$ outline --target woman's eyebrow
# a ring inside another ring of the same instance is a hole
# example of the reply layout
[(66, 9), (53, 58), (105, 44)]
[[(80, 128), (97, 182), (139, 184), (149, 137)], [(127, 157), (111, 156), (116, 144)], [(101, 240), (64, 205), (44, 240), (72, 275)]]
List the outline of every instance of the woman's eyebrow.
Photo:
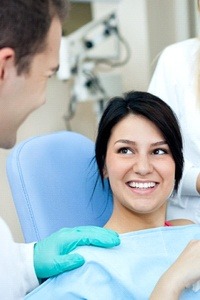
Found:
[[(115, 143), (115, 144), (117, 143), (121, 143), (135, 145), (136, 143), (137, 142), (125, 139), (119, 139), (121, 140), (117, 140)], [(151, 144), (151, 146), (156, 146), (167, 145), (167, 142), (164, 140), (162, 140)]]
[(152, 144), (150, 145), (155, 146), (168, 145), (167, 141), (163, 140), (161, 141), (159, 141)]
[(130, 140), (124, 139), (119, 139), (121, 140), (117, 140), (115, 143), (115, 144), (118, 143), (131, 144), (135, 145), (137, 143), (135, 142)]

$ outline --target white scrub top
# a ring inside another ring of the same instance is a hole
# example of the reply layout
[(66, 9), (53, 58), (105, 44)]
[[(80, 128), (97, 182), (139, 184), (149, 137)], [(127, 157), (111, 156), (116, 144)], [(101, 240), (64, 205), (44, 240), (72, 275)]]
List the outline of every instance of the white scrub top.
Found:
[(185, 168), (178, 195), (171, 198), (168, 207), (168, 212), (167, 219), (173, 219), (182, 218), (189, 219), (200, 224), (200, 196), (196, 189), (196, 181), (197, 177), (200, 172), (200, 99), (199, 102), (199, 110), (197, 109), (196, 92), (196, 82), (197, 66), (200, 68), (197, 61), (200, 60), (200, 39), (194, 38), (168, 46), (162, 53), (160, 57), (149, 87), (149, 92), (156, 95), (169, 104), (176, 114), (180, 123), (184, 145), (184, 157), (186, 161)]
[(23, 299), (26, 294), (39, 285), (34, 269), (33, 262), (33, 244), (19, 244), (14, 242), (12, 238), (11, 233), (4, 221), (0, 217), (0, 246), (1, 244), (0, 253), (0, 300), (19, 300)]

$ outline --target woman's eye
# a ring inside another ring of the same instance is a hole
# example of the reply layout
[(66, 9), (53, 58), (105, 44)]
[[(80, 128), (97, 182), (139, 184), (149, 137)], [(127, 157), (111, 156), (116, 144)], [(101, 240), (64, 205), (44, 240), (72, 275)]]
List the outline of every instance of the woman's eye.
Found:
[(129, 148), (123, 147), (124, 148), (120, 148), (118, 151), (118, 153), (125, 154), (131, 154), (132, 152)]
[(155, 149), (153, 152), (154, 155), (161, 155), (166, 154), (169, 152), (165, 149)]

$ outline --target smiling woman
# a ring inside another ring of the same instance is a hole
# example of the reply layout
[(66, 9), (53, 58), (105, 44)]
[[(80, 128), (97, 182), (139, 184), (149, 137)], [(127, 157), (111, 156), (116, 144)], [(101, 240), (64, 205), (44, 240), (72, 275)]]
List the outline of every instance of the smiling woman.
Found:
[(165, 221), (165, 216), (166, 202), (175, 187), (177, 189), (182, 173), (183, 166), (182, 143), (181, 135), (179, 129), (176, 119), (169, 107), (158, 98), (150, 94), (141, 92), (131, 92), (126, 94), (124, 98), (112, 98), (103, 115), (99, 126), (99, 130), (96, 143), (96, 159), (102, 179), (107, 176), (113, 194), (114, 202), (114, 208), (112, 216), (106, 225), (109, 228), (114, 228), (120, 233), (155, 227), (163, 226)]
[[(174, 187), (175, 173), (175, 163), (169, 147), (162, 134), (152, 122), (142, 116), (131, 114), (126, 115), (113, 129), (108, 143), (105, 163), (106, 169), (105, 174), (109, 179), (110, 184), (114, 197), (114, 210), (111, 218), (106, 227), (112, 227), (112, 224), (117, 224), (117, 228), (118, 232), (123, 233), (132, 230), (141, 229), (141, 218), (144, 222), (144, 228), (148, 228), (152, 221), (152, 227), (164, 225), (165, 215), (161, 212), (165, 212), (166, 200), (170, 195)], [(162, 218), (154, 218), (154, 211), (160, 211)], [(145, 222), (146, 217), (148, 219), (148, 223)], [(128, 228), (125, 226), (128, 222)], [(137, 226), (137, 219), (139, 223)]]
[(145, 299), (158, 300), (199, 299), (198, 285), (190, 286), (200, 278), (200, 241), (188, 243), (200, 233), (200, 226), (185, 220), (178, 220), (171, 222), (165, 220), (167, 200), (173, 190), (177, 191), (182, 174), (183, 166), (182, 141), (180, 130), (175, 116), (169, 106), (156, 96), (143, 92), (130, 92), (121, 97), (111, 99), (101, 118), (98, 130), (95, 153), (100, 175), (103, 183), (106, 177), (109, 182), (114, 204), (113, 212), (110, 219), (104, 227), (116, 230), (120, 235), (121, 245), (113, 249), (108, 250), (88, 247), (76, 250), (79, 254), (83, 254), (87, 262), (78, 270), (67, 273), (49, 280), (37, 290), (28, 296), (27, 299), (44, 299), (48, 300), (61, 299), (94, 299), (98, 300), (107, 299), (111, 300), (120, 299)]

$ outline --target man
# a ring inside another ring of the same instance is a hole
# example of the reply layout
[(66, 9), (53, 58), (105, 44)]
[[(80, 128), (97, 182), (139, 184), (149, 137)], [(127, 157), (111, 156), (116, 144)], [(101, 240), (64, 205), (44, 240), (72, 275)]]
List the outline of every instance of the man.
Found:
[[(66, 0), (0, 0), (0, 147), (7, 149), (15, 145), (17, 132), (19, 127), (30, 113), (45, 103), (45, 90), (48, 78), (54, 74), (58, 67), (60, 39), (61, 37), (61, 24), (66, 15), (68, 8)], [(69, 254), (69, 252), (78, 246), (85, 245), (93, 245), (103, 247), (112, 247), (119, 244), (119, 240), (118, 235), (114, 232), (95, 227), (82, 227), (71, 229), (63, 229), (42, 241), (35, 244), (18, 244), (13, 242), (11, 234), (4, 221), (0, 219), (0, 299), (13, 300), (23, 299), (24, 295), (36, 287), (39, 283), (40, 279), (45, 278), (79, 267), (85, 262), (82, 256), (74, 254)]]

